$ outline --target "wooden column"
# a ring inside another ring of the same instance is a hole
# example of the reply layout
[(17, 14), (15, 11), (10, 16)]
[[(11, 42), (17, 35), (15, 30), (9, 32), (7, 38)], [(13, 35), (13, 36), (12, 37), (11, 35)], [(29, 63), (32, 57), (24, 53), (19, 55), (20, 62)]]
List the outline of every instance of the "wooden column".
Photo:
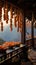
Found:
[[(23, 21), (22, 21), (22, 32), (21, 32), (21, 41), (24, 44), (24, 15), (23, 15)], [(24, 13), (23, 13), (24, 14)]]
[(25, 16), (25, 10), (24, 13), (24, 43), (25, 45), (26, 37), (26, 27)]
[(34, 16), (32, 11), (32, 25), (31, 29), (32, 35), (32, 47), (34, 47), (34, 29), (33, 25), (34, 21)]
[(26, 38), (25, 39), (26, 33), (26, 28), (25, 17), (25, 12), (24, 10), (23, 17), (23, 32), (21, 34), (21, 40), (23, 43), (24, 44), (25, 44)]

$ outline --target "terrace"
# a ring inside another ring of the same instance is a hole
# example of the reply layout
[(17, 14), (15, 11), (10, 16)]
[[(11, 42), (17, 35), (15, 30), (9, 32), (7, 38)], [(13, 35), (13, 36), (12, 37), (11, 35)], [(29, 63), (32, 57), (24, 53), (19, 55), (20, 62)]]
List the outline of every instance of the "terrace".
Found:
[(3, 0), (0, 0), (0, 64), (6, 64), (4, 63), (9, 64), (11, 64), (14, 65), (12, 64), (16, 65), (14, 64), (19, 65), (29, 65), (27, 64), (33, 65), (31, 64), (36, 65), (36, 4), (35, 0), (31, 1), (33, 0), (7, 0), (9, 1), (5, 0), (7, 1)]

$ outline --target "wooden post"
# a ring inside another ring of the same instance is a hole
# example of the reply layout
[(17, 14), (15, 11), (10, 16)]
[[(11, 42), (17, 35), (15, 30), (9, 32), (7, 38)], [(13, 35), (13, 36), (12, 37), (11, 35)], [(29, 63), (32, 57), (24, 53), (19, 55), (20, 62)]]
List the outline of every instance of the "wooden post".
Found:
[(25, 45), (26, 37), (26, 27), (25, 16), (25, 10), (24, 12), (24, 25), (23, 23), (24, 27), (23, 25), (24, 29), (24, 43)]
[(34, 47), (34, 29), (33, 25), (34, 21), (34, 16), (32, 11), (32, 26), (31, 30), (32, 34), (32, 47)]

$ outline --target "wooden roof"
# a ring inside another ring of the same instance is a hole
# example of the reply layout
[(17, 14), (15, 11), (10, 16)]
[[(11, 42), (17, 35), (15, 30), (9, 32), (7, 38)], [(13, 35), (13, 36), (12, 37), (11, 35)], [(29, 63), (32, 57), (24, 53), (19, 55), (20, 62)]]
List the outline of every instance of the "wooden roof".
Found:
[[(7, 0), (9, 2), (13, 3), (14, 4), (24, 10), (24, 9), (26, 10), (30, 10), (34, 9), (32, 10), (36, 9), (36, 1), (34, 0)], [(5, 0), (3, 0), (1, 1), (7, 1)]]
[(21, 8), (24, 12), (25, 10), (25, 16), (29, 17), (30, 19), (32, 15), (32, 10), (34, 13), (35, 19), (36, 17), (36, 1), (34, 0), (7, 0), (10, 2)]
[(34, 14), (34, 15), (36, 19), (36, 1), (34, 0), (6, 0), (11, 3), (12, 3), (20, 8), (24, 11), (25, 11), (25, 16), (28, 16), (29, 18), (33, 15), (31, 14), (33, 10)]

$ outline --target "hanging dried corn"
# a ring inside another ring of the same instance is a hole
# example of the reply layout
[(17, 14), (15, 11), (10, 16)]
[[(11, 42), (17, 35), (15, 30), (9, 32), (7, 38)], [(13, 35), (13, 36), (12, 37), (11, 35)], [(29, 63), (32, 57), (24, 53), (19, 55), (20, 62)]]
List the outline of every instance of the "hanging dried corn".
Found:
[(17, 29), (17, 32), (19, 32), (19, 26)]
[(22, 29), (19, 29), (19, 32), (22, 32)]
[(10, 19), (10, 31), (12, 31), (12, 19)]
[(21, 29), (22, 25), (22, 13), (20, 13), (19, 18), (19, 26)]
[(17, 23), (16, 19), (17, 15), (16, 11), (17, 12), (16, 8), (14, 8), (14, 14), (13, 12), (14, 18), (14, 26), (17, 27), (16, 21)]
[(14, 24), (16, 28), (17, 26), (16, 21), (17, 23), (16, 18), (15, 16), (14, 20)]
[(0, 0), (0, 21), (1, 23), (2, 12), (2, 2)]
[(12, 31), (12, 23), (13, 13), (12, 4), (10, 7), (10, 31)]
[(6, 0), (4, 3), (4, 21), (5, 19), (7, 24), (8, 22), (8, 4)]
[(17, 29), (17, 32), (19, 32), (19, 26)]
[(22, 27), (20, 25), (19, 32), (22, 32)]
[(22, 28), (23, 25), (22, 22), (19, 22), (19, 28)]
[(19, 32), (22, 32), (23, 31), (23, 27), (21, 23), (19, 25), (20, 30), (19, 28)]
[(19, 16), (19, 28), (21, 28), (21, 26), (20, 15)]
[(17, 27), (17, 23), (19, 19), (18, 15), (16, 15), (16, 18), (15, 16), (14, 21), (15, 27)]
[(18, 25), (17, 32), (19, 32), (19, 13), (18, 11), (17, 17)]
[(12, 31), (12, 24), (10, 24), (10, 31)]
[(13, 9), (11, 4), (10, 6), (10, 19), (14, 18), (13, 17)]
[(19, 20), (19, 24), (20, 32), (22, 32), (22, 28), (23, 30), (22, 26), (23, 27), (22, 21), (23, 23), (22, 18), (22, 13), (20, 11)]
[(3, 22), (1, 22), (1, 31), (3, 31)]

